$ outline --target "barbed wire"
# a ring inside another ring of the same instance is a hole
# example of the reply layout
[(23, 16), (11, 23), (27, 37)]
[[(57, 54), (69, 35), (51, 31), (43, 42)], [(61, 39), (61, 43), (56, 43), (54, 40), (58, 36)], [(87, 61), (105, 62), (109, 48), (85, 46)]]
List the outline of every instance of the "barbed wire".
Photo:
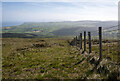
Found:
[(103, 30), (114, 28), (118, 27), (120, 25), (115, 25), (117, 26), (113, 26), (102, 29)]
[(115, 30), (103, 31), (106, 32), (110, 32), (115, 31), (119, 31), (120, 29), (115, 29)]
[[(120, 24), (116, 25), (105, 28), (102, 29), (103, 33), (108, 32), (119, 31), (120, 29), (110, 30), (108, 29), (117, 28), (119, 25), (120, 27)], [(99, 31), (100, 30), (96, 30), (92, 31), (88, 31), (91, 32), (91, 35), (96, 36), (96, 35)], [(83, 33), (83, 32), (84, 31), (80, 32)], [(105, 30), (107, 31), (104, 31)]]
[[(103, 30), (112, 29), (113, 28), (117, 28), (120, 24), (118, 25), (112, 26), (102, 29)], [(93, 31), (89, 31), (92, 32), (97, 32), (99, 30), (95, 30)]]

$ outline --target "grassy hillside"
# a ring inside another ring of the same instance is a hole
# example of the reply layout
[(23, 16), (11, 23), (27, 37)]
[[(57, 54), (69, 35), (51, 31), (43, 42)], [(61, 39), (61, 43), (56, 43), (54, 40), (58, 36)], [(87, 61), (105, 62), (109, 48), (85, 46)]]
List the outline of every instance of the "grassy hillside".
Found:
[(91, 49), (93, 50), (91, 54), (88, 54), (88, 52), (86, 52), (83, 54), (81, 54), (83, 50), (80, 50), (79, 47), (71, 46), (70, 47), (69, 41), (71, 41), (70, 39), (62, 38), (39, 38), (41, 39), (35, 38), (28, 39), (18, 38), (3, 38), (2, 49), (2, 58), (3, 56), (2, 62), (3, 60), (2, 68), (3, 76), (2, 74), (3, 79), (51, 79), (49, 78), (56, 79), (118, 79), (119, 77), (117, 76), (118, 74), (119, 61), (117, 59), (118, 55), (118, 51), (115, 49), (117, 48), (115, 44), (112, 47), (116, 48), (112, 50), (115, 50), (110, 54), (107, 53), (105, 49), (106, 49), (104, 45), (104, 50), (103, 59), (99, 66), (98, 64), (96, 67), (96, 63), (99, 56), (98, 51), (99, 50), (95, 47), (98, 45), (94, 44), (96, 45)]

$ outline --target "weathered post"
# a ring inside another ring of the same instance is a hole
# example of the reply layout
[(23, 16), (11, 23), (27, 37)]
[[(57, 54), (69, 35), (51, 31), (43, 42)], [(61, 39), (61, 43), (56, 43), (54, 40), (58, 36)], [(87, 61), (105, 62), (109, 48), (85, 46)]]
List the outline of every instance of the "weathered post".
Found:
[(86, 31), (84, 31), (84, 51), (86, 51)]
[(80, 33), (80, 49), (82, 49), (82, 33)]
[(89, 54), (92, 52), (91, 47), (91, 32), (88, 32), (88, 36), (89, 44)]
[(76, 38), (75, 42), (76, 40), (76, 47), (77, 45), (77, 35)]
[(101, 62), (102, 58), (102, 27), (99, 27), (99, 59)]
[(79, 44), (78, 46), (80, 47), (80, 34), (78, 37), (78, 43), (79, 41), (78, 45)]

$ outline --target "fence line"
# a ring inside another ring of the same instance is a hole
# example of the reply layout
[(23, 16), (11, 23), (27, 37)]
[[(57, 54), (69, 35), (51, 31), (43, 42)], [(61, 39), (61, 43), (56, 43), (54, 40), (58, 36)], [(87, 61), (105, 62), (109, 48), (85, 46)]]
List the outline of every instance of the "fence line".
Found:
[[(86, 32), (85, 30), (83, 34), (85, 35), (82, 35), (82, 31), (78, 37), (77, 36), (73, 39), (77, 39), (75, 40), (75, 44), (72, 45), (74, 46), (79, 46), (79, 48), (84, 50), (83, 54), (85, 51), (87, 51), (86, 46), (88, 43), (88, 52), (89, 54), (92, 53), (93, 49), (95, 52), (95, 53), (99, 53), (99, 60), (102, 60), (103, 55), (103, 53), (105, 58), (105, 54), (114, 54), (110, 52), (112, 51), (110, 51), (112, 46), (115, 46), (118, 41), (117, 34), (119, 30), (120, 29), (115, 29), (119, 26), (117, 25), (115, 26), (113, 26), (101, 29), (103, 28), (101, 27), (99, 27), (98, 30), (92, 31), (91, 31)], [(86, 40), (86, 33), (89, 33), (87, 34), (88, 36)], [(84, 39), (82, 39), (82, 36), (84, 36)], [(84, 45), (84, 49), (83, 47)], [(115, 50), (114, 48), (113, 50)], [(85, 44), (82, 44), (83, 43)]]

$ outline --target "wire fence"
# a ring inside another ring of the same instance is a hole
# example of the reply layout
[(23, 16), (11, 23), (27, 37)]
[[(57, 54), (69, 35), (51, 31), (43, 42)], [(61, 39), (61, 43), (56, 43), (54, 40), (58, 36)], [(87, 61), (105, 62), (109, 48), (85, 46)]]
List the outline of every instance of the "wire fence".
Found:
[(104, 57), (108, 58), (110, 60), (119, 62), (118, 61), (118, 59), (114, 57), (116, 56), (117, 58), (119, 49), (118, 46), (118, 33), (119, 31), (118, 26), (114, 26), (112, 27), (111, 27), (103, 29), (103, 51)]
[(94, 31), (85, 32), (87, 31), (85, 31), (80, 33), (80, 35), (75, 37), (72, 41), (71, 44), (72, 46), (76, 46), (83, 50), (83, 53), (86, 52), (90, 54), (90, 53), (94, 52), (94, 53), (99, 55), (99, 59), (102, 60), (102, 56), (104, 58), (106, 58), (113, 61), (117, 61), (119, 60), (113, 57), (116, 55), (116, 58), (119, 52), (118, 43), (119, 39), (118, 38), (118, 34), (120, 30), (119, 28), (118, 30), (118, 26), (120, 25), (115, 25), (117, 26), (106, 27), (102, 28), (104, 27), (100, 27)]

